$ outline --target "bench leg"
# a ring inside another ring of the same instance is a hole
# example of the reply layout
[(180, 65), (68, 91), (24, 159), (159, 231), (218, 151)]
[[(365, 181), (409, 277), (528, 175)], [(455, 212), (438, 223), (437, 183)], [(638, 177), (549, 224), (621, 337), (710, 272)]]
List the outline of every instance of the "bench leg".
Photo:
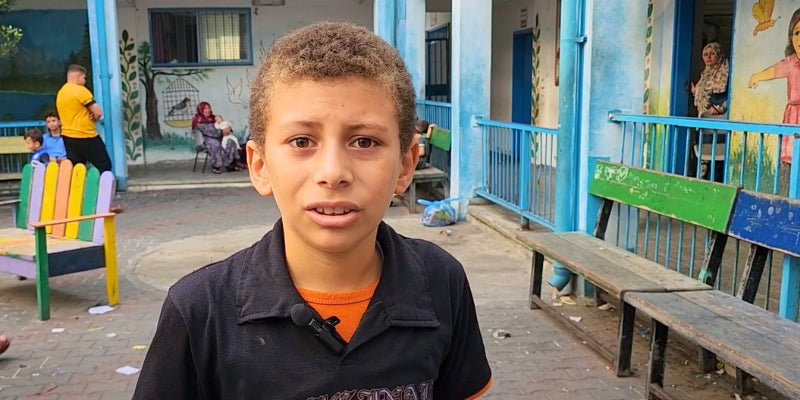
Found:
[(36, 289), (39, 317), (42, 321), (50, 319), (49, 281), (49, 263), (47, 250), (46, 231), (44, 227), (35, 227), (36, 281)]
[(118, 277), (117, 266), (115, 233), (114, 218), (104, 218), (104, 245), (105, 267), (106, 286), (109, 305), (113, 306), (119, 303)]
[(708, 373), (712, 372), (716, 370), (717, 362), (716, 354), (702, 347), (698, 347), (698, 363), (700, 368), (704, 373)]
[(735, 386), (736, 391), (739, 395), (744, 396), (748, 394), (753, 390), (750, 384), (750, 375), (743, 370), (737, 367), (736, 370), (736, 388)]
[(705, 255), (702, 268), (698, 277), (698, 279), (708, 285), (714, 287), (726, 244), (728, 236), (724, 234), (716, 232), (713, 232), (711, 236), (709, 244), (710, 250)]
[(623, 293), (619, 318), (618, 342), (615, 366), (617, 376), (629, 376), (631, 372), (630, 370), (633, 338), (633, 334), (636, 309), (624, 301), (624, 295)]
[(535, 303), (533, 299), (537, 297), (541, 298), (541, 291), (543, 280), (543, 268), (544, 256), (540, 253), (534, 251), (532, 262), (531, 279), (530, 292), (529, 305), (530, 309), (540, 308)]
[(747, 263), (742, 274), (742, 279), (739, 287), (737, 291), (736, 296), (747, 302), (752, 304), (755, 299), (769, 252), (770, 251), (766, 248), (752, 243), (749, 253)]
[(649, 357), (649, 367), (646, 385), (646, 392), (651, 399), (651, 386), (655, 385), (659, 388), (663, 388), (665, 365), (665, 353), (668, 337), (668, 327), (656, 320), (652, 318), (652, 333)]

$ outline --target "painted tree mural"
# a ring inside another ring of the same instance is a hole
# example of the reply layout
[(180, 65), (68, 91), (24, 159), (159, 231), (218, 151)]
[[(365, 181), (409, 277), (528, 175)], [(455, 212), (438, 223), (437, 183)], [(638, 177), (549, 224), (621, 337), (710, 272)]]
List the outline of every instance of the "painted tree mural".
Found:
[(143, 147), (143, 137), (141, 133), (141, 104), (139, 96), (137, 61), (137, 57), (134, 38), (130, 36), (127, 30), (123, 30), (120, 41), (119, 47), (121, 70), (121, 85), (125, 144), (127, 157), (132, 161), (136, 161), (140, 157), (144, 156)]
[(148, 42), (144, 41), (139, 44), (137, 55), (138, 55), (139, 79), (145, 90), (145, 102), (146, 122), (145, 133), (148, 139), (162, 140), (163, 136), (161, 132), (159, 113), (158, 100), (156, 93), (155, 85), (159, 77), (168, 76), (182, 77), (187, 76), (192, 76), (199, 80), (207, 79), (207, 74), (212, 70), (203, 68), (175, 69), (153, 69), (150, 47)]

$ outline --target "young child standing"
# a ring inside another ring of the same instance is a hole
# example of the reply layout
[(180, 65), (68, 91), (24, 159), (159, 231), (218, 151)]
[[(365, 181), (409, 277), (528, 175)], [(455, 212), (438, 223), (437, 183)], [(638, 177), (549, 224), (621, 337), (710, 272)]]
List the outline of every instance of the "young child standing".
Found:
[(61, 122), (58, 115), (54, 112), (50, 112), (45, 115), (45, 121), (48, 132), (44, 134), (43, 139), (44, 148), (52, 161), (60, 162), (62, 160), (67, 158), (66, 150), (61, 133)]
[(374, 398), (473, 399), (486, 392), (492, 381), (470, 288), (461, 263), (433, 243), (401, 236), (381, 220), (394, 193), (402, 193), (411, 182), (419, 154), (412, 144), (416, 114), (412, 80), (397, 51), (368, 30), (351, 24), (324, 22), (296, 30), (276, 42), (266, 56), (251, 89), (249, 125), (253, 136), (246, 146), (251, 184), (262, 196), (274, 196), (282, 217), (260, 241), (227, 259), (187, 275), (170, 288), (134, 394), (133, 399), (219, 399), (226, 398), (307, 399)]
[(45, 164), (49, 162), (49, 156), (43, 144), (43, 134), (41, 130), (37, 128), (30, 128), (23, 135), (27, 148), (31, 152), (30, 161), (33, 164), (42, 163), (40, 164)]

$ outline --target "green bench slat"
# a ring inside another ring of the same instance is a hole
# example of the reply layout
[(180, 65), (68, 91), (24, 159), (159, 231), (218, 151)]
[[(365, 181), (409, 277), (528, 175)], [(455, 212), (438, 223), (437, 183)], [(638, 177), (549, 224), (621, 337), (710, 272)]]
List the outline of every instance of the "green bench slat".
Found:
[(719, 232), (726, 232), (729, 220), (738, 188), (734, 186), (637, 168), (598, 160), (589, 187), (589, 192), (593, 195), (647, 210)]
[[(100, 172), (95, 168), (90, 168), (87, 172), (84, 190), (84, 193), (81, 205), (81, 215), (91, 215), (95, 213), (99, 191), (99, 184)], [(92, 241), (94, 233), (94, 224), (97, 222), (93, 220), (84, 220), (79, 223), (78, 239), (86, 241)]]
[(27, 229), (27, 220), (29, 216), (29, 206), (31, 191), (32, 168), (31, 164), (26, 164), (22, 170), (22, 176), (20, 184), (19, 205), (18, 205), (15, 224), (17, 228), (23, 229)]

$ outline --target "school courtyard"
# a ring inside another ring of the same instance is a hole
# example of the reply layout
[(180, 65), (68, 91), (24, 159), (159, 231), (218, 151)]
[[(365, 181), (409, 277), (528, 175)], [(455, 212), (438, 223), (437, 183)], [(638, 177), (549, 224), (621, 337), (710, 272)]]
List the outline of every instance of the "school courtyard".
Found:
[[(157, 170), (133, 169), (129, 190), (117, 196), (125, 211), (117, 216), (117, 237), (121, 303), (106, 314), (90, 315), (89, 308), (105, 303), (105, 283), (101, 269), (51, 279), (52, 319), (43, 322), (37, 319), (34, 281), (20, 281), (9, 275), (0, 276), (0, 332), (11, 337), (12, 347), (0, 357), (0, 399), (34, 398), (49, 399), (130, 399), (134, 387), (168, 287), (181, 276), (208, 263), (217, 261), (257, 240), (278, 219), (278, 211), (272, 199), (259, 197), (248, 185), (245, 171), (218, 175), (191, 172), (191, 163), (158, 164)], [(472, 205), (468, 220), (446, 228), (423, 228), (419, 214), (412, 214), (397, 200), (398, 205), (388, 209), (385, 221), (405, 235), (432, 240), (451, 252), (464, 264), (474, 292), (483, 335), (494, 376), (494, 384), (484, 399), (641, 399), (643, 395), (648, 332), (644, 326), (637, 326), (633, 361), (635, 376), (623, 378), (614, 377), (611, 365), (542, 311), (529, 309), (527, 292), (530, 278), (531, 251), (506, 237), (521, 234), (513, 217), (491, 205)], [(715, 374), (701, 374), (689, 353), (670, 352), (667, 382), (678, 394), (693, 398), (733, 398), (732, 379)], [(616, 328), (616, 313), (586, 307), (580, 299), (574, 306), (563, 301), (562, 310), (599, 337), (612, 339)], [(9, 208), (0, 208), (0, 215), (9, 215)]]

